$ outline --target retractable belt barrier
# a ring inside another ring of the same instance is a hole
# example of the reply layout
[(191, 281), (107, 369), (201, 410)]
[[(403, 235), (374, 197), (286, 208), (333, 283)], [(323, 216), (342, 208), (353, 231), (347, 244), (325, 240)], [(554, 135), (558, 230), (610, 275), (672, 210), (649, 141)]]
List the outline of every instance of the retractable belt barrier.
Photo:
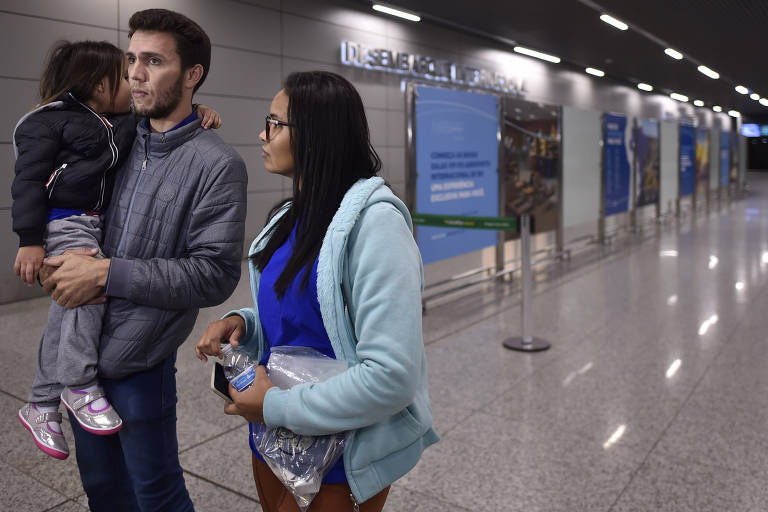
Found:
[(522, 295), (521, 312), (522, 335), (505, 339), (502, 344), (505, 348), (527, 352), (534, 352), (546, 350), (551, 346), (549, 341), (529, 335), (530, 323), (530, 312), (532, 279), (531, 271), (530, 230), (530, 216), (526, 214), (521, 215), (520, 221), (514, 217), (480, 217), (413, 213), (412, 218), (414, 225), (468, 229), (478, 229), (502, 231), (516, 231), (520, 228), (521, 250)]

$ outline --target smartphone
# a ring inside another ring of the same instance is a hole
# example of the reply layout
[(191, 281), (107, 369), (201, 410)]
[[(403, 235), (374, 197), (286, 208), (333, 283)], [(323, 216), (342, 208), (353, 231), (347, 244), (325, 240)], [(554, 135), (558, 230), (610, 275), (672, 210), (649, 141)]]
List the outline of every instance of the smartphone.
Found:
[(215, 362), (212, 369), (210, 385), (211, 390), (226, 401), (230, 403), (234, 403), (229, 393), (229, 382), (224, 374), (223, 367), (219, 362)]

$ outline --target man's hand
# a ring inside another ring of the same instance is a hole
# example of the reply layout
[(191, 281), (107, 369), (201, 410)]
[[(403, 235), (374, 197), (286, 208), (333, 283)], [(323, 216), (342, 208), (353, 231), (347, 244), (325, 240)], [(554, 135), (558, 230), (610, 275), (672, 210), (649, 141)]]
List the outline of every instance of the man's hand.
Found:
[(248, 388), (241, 392), (236, 391), (234, 387), (230, 384), (229, 391), (234, 403), (225, 405), (224, 413), (231, 415), (240, 415), (245, 418), (248, 422), (263, 422), (263, 406), (266, 393), (274, 385), (268, 377), (264, 366), (259, 365), (255, 369), (255, 379), (252, 385)]
[[(106, 259), (97, 259), (91, 255), (70, 252), (44, 260), (45, 265), (57, 268), (52, 274), (41, 272), (42, 284), (46, 292), (52, 294), (52, 298), (62, 307), (73, 308), (93, 301), (102, 295), (109, 270), (110, 261)], [(92, 254), (98, 253), (95, 249)]]

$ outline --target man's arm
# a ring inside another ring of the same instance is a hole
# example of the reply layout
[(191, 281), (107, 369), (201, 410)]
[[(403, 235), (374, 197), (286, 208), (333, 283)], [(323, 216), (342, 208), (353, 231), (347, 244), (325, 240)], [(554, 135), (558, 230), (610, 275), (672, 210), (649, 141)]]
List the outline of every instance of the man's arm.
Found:
[(97, 259), (75, 254), (68, 254), (46, 260), (47, 264), (60, 264), (58, 269), (43, 283), (47, 290), (54, 289), (53, 297), (61, 306), (74, 307), (87, 302), (105, 292), (107, 296), (124, 298), (135, 303), (166, 309), (184, 309), (206, 307), (220, 304), (230, 295), (239, 281), (247, 197), (247, 176), (244, 162), (239, 158), (225, 160), (213, 170), (204, 193), (190, 214), (186, 256), (178, 258), (127, 259), (123, 258)]

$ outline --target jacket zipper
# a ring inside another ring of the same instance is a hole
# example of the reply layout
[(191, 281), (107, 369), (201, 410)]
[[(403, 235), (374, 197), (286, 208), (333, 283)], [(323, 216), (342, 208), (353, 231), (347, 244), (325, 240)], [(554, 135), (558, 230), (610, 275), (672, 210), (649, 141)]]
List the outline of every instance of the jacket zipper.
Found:
[(46, 183), (45, 186), (48, 191), (48, 198), (50, 199), (52, 196), (54, 188), (58, 178), (66, 167), (67, 167), (67, 163), (63, 163), (62, 165), (55, 170), (53, 172)]
[(109, 165), (102, 174), (100, 186), (100, 191), (99, 198), (96, 204), (93, 208), (94, 211), (98, 211), (103, 205), (105, 189), (105, 181), (106, 173), (115, 166), (119, 159), (119, 151), (114, 139), (114, 135), (111, 124), (106, 119), (78, 100), (69, 92), (69, 96), (76, 101), (87, 110), (97, 117), (107, 132), (107, 138), (112, 157), (111, 161)]
[(115, 255), (118, 256), (123, 256), (122, 252), (128, 230), (132, 211), (136, 195), (142, 180), (143, 173), (147, 170), (149, 147), (149, 142), (150, 138), (148, 133), (144, 136), (145, 153), (140, 172), (139, 173), (133, 190), (131, 196), (128, 209), (118, 245)]

